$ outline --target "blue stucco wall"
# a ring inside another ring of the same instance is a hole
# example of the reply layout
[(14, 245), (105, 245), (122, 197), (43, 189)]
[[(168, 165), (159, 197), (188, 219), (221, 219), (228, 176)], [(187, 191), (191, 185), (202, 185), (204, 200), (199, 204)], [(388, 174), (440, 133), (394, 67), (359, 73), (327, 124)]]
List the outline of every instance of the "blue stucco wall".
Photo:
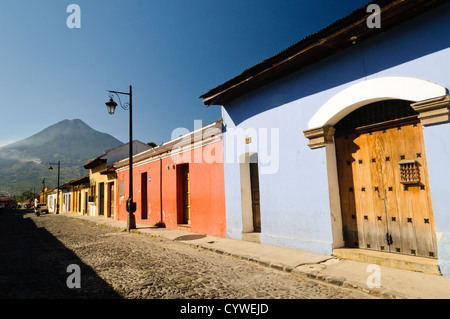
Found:
[(450, 142), (448, 138), (450, 135), (450, 123), (443, 125), (439, 125), (429, 126), (424, 128), (424, 140), (426, 148), (427, 161), (431, 192), (434, 217), (437, 237), (438, 251), (438, 258), (440, 270), (443, 275), (450, 276), (450, 218), (449, 197), (450, 193), (449, 180), (450, 174), (445, 168), (450, 158)]
[[(261, 222), (262, 226), (261, 241), (265, 243), (300, 248), (328, 254), (331, 241), (329, 225), (329, 203), (327, 189), (327, 176), (325, 152), (311, 152), (307, 146), (300, 127), (301, 123), (294, 124), (284, 119), (284, 115), (291, 119), (299, 118), (301, 109), (294, 103), (283, 107), (283, 111), (271, 110), (243, 122), (239, 126), (245, 130), (254, 127), (261, 129), (267, 129), (274, 128), (279, 130), (279, 144), (272, 147), (278, 147), (279, 155), (271, 158), (273, 162), (265, 165), (259, 160), (260, 176), (259, 174), (260, 188)], [(225, 182), (227, 210), (227, 226), (229, 237), (240, 238), (242, 226), (242, 218), (240, 190), (240, 164), (225, 162)], [(258, 140), (253, 136), (248, 151), (258, 151), (257, 145), (264, 141)], [(311, 186), (324, 185), (325, 191), (311, 192)], [(264, 174), (265, 169), (277, 169), (275, 174)], [(224, 113), (224, 121), (230, 122), (226, 113)], [(227, 132), (234, 126), (227, 124)], [(229, 136), (225, 135), (225, 146)]]
[[(225, 177), (225, 187), (228, 237), (241, 239), (242, 219), (240, 177), (240, 165), (235, 161), (227, 160), (227, 139), (234, 138), (231, 132), (238, 127), (251, 132), (252, 128), (258, 131), (275, 129), (279, 132), (278, 153), (278, 168), (274, 174), (260, 174), (261, 243), (297, 248), (324, 254), (331, 254), (333, 242), (325, 148), (311, 150), (307, 145), (308, 141), (302, 131), (308, 128), (308, 122), (321, 106), (332, 97), (346, 88), (361, 81), (386, 76), (408, 76), (430, 81), (450, 89), (450, 22), (450, 3), (383, 33), (378, 36), (322, 61), (233, 101), (222, 108), (223, 119), (226, 126), (224, 135)], [(424, 133), (435, 222), (438, 235), (438, 250), (439, 264), (444, 275), (450, 276), (450, 217), (447, 200), (450, 194), (450, 172), (445, 165), (450, 154), (450, 122), (424, 128)], [(258, 136), (256, 136), (246, 151), (260, 152)]]

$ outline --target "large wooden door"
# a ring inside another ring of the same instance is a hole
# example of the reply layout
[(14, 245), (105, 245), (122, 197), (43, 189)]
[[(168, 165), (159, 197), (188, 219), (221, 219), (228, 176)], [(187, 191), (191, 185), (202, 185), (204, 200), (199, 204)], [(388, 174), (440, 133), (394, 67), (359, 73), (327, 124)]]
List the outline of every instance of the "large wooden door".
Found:
[(343, 223), (344, 239), (347, 247), (355, 247), (425, 257), (437, 258), (436, 240), (429, 185), (422, 127), (419, 121), (415, 120), (411, 122), (397, 122), (393, 125), (374, 127), (350, 134), (335, 136)]

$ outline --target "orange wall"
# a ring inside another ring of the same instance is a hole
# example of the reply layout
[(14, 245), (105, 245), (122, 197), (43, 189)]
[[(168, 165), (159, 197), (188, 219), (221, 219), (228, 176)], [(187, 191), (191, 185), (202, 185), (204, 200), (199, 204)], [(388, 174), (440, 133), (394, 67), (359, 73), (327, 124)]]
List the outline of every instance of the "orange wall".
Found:
[[(182, 156), (183, 163), (178, 164), (180, 156), (177, 155), (153, 162), (133, 167), (133, 199), (137, 207), (136, 215), (136, 224), (148, 224), (153, 225), (161, 221), (161, 200), (162, 202), (162, 220), (168, 228), (178, 229), (179, 218), (182, 214), (181, 197), (180, 192), (177, 192), (177, 172), (184, 163), (189, 161), (191, 209), (190, 213), (191, 217), (190, 230), (197, 233), (225, 237), (226, 225), (225, 216), (224, 174), (222, 140), (198, 149), (184, 152)], [(116, 195), (117, 219), (127, 221), (126, 201), (128, 197), (129, 183), (129, 169), (117, 172)], [(141, 214), (142, 210), (141, 191), (141, 174), (147, 172), (147, 204), (148, 219), (142, 219)], [(119, 196), (119, 180), (124, 180), (124, 197)], [(211, 162), (206, 155), (213, 154), (215, 161)]]

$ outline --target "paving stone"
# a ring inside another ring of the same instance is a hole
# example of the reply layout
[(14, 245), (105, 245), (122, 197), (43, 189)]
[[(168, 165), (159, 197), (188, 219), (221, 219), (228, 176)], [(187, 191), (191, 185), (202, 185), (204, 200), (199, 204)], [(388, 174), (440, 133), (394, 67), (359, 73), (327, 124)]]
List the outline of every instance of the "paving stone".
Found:
[[(136, 233), (124, 233), (116, 228), (102, 226), (62, 216), (48, 215), (38, 218), (33, 213), (19, 218), (0, 223), (0, 240), (11, 249), (4, 252), (9, 258), (10, 264), (0, 265), (1, 283), (0, 298), (110, 298), (145, 299), (181, 299), (186, 298), (217, 299), (270, 298), (277, 299), (291, 298), (295, 299), (312, 298), (326, 299), (331, 298), (364, 298), (365, 294), (360, 292), (355, 295), (354, 290), (319, 282), (287, 272), (264, 266), (256, 262), (234, 257), (203, 249), (194, 249), (185, 243), (146, 236)], [(66, 281), (69, 275), (65, 269), (71, 264), (78, 264), (81, 269), (81, 288), (75, 290), (67, 288)], [(340, 278), (335, 278), (337, 283), (341, 283)]]

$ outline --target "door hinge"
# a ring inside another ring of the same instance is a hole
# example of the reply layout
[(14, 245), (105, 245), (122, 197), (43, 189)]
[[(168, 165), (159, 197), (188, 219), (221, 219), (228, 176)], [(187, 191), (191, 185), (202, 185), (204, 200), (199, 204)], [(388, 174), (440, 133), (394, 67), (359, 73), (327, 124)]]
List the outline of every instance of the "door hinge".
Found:
[(392, 235), (388, 233), (386, 235), (387, 244), (390, 245), (392, 245), (393, 241), (392, 239)]

